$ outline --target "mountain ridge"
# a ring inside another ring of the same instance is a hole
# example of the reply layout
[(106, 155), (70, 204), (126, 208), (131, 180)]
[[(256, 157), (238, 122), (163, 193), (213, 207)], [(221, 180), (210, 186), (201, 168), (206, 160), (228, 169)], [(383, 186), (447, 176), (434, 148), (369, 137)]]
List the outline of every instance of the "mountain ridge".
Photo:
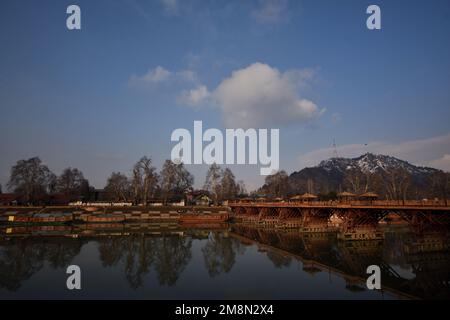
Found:
[(358, 157), (352, 158), (345, 158), (341, 157), (337, 158), (331, 158), (320, 162), (317, 166), (329, 170), (333, 166), (342, 171), (353, 169), (359, 169), (364, 172), (374, 173), (382, 170), (402, 168), (407, 170), (410, 174), (415, 174), (432, 173), (440, 170), (434, 168), (423, 166), (419, 166), (409, 163), (409, 162), (392, 156), (379, 154), (366, 153)]
[(386, 193), (387, 185), (395, 180), (401, 181), (407, 176), (406, 180), (408, 184), (407, 190), (415, 195), (413, 196), (426, 196), (430, 181), (430, 177), (435, 173), (441, 172), (441, 170), (424, 166), (417, 166), (406, 161), (389, 155), (367, 153), (360, 156), (352, 158), (331, 158), (322, 161), (317, 165), (313, 167), (308, 167), (292, 173), (288, 176), (288, 181), (291, 192), (296, 193), (312, 192), (318, 194), (326, 194), (330, 192), (338, 192), (347, 190), (353, 192), (363, 192), (363, 190), (353, 190), (356, 181), (367, 189), (377, 192), (383, 197), (387, 197)]

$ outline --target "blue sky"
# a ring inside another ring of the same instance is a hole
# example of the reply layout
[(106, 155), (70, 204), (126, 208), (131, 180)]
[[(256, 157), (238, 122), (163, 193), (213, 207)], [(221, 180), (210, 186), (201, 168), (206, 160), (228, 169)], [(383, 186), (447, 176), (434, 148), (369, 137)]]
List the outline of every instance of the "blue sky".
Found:
[[(129, 172), (134, 162), (144, 155), (151, 155), (157, 168), (167, 159), (174, 144), (170, 140), (171, 132), (177, 128), (193, 129), (193, 120), (202, 120), (205, 128), (231, 128), (235, 125), (280, 129), (280, 166), (289, 172), (313, 165), (333, 154), (332, 142), (335, 138), (339, 156), (355, 156), (364, 152), (387, 153), (415, 163), (450, 170), (450, 3), (444, 0), (424, 1), (335, 1), (277, 0), (233, 1), (181, 0), (24, 1), (1, 1), (0, 9), (0, 183), (5, 187), (10, 168), (17, 160), (38, 155), (57, 175), (67, 166), (79, 167), (96, 187), (102, 187), (111, 171)], [(251, 190), (262, 182), (258, 166), (232, 166), (236, 174)], [(66, 28), (66, 7), (71, 4), (80, 5), (82, 17), (82, 30), (70, 31)], [(366, 27), (366, 9), (372, 3), (381, 7), (382, 30), (369, 31)], [(196, 177), (196, 186), (202, 186), (206, 167), (188, 166)], [(303, 108), (301, 113), (293, 114), (288, 107), (295, 104)], [(242, 110), (259, 116), (243, 119), (238, 116)], [(263, 91), (258, 81), (274, 85)]]

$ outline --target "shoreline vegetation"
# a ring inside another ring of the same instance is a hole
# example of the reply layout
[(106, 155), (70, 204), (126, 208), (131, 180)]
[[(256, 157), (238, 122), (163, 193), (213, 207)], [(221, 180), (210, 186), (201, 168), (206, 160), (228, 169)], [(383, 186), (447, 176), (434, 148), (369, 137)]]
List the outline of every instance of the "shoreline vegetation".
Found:
[[(145, 156), (133, 165), (128, 175), (120, 172), (113, 172), (109, 177), (103, 189), (93, 188), (80, 169), (68, 167), (57, 177), (38, 157), (20, 160), (11, 168), (10, 178), (6, 186), (9, 193), (3, 193), (0, 184), (0, 205), (25, 206), (53, 206), (57, 205), (94, 206), (109, 206), (120, 203), (124, 206), (210, 206), (226, 205), (230, 201), (248, 200), (256, 202), (261, 201), (289, 201), (293, 199), (311, 201), (353, 201), (360, 198), (403, 203), (410, 201), (428, 202), (444, 202), (448, 205), (450, 189), (450, 173), (427, 167), (419, 167), (393, 157), (368, 153), (356, 158), (332, 158), (321, 162), (315, 167), (307, 168), (288, 174), (284, 169), (266, 177), (263, 186), (248, 193), (243, 180), (237, 180), (231, 169), (212, 164), (207, 171), (204, 183), (201, 189), (194, 189), (194, 177), (186, 168), (183, 163), (176, 163), (166, 159), (159, 173), (149, 157)], [(307, 194), (309, 198), (302, 199)]]

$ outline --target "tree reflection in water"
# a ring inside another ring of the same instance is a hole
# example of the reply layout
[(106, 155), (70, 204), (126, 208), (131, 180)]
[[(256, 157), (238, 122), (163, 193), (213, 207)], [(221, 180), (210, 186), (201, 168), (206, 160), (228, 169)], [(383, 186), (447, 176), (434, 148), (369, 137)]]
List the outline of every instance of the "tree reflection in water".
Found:
[(17, 291), (21, 286), (22, 282), (28, 279), (34, 274), (43, 268), (44, 264), (47, 262), (52, 269), (65, 268), (70, 264), (74, 257), (78, 255), (83, 245), (82, 241), (77, 239), (57, 238), (40, 238), (36, 239), (30, 238), (19, 238), (0, 243), (0, 287), (5, 288), (10, 291)]
[(165, 284), (170, 286), (175, 284), (180, 275), (187, 265), (192, 257), (191, 252), (192, 240), (191, 238), (177, 237), (165, 237), (161, 238), (156, 238), (155, 245), (156, 255), (155, 266), (158, 276), (159, 284)]
[[(319, 272), (332, 272), (345, 280), (347, 291), (358, 292), (364, 289), (367, 265), (380, 265), (384, 287), (396, 290), (409, 296), (431, 299), (449, 297), (450, 259), (449, 234), (445, 232), (431, 232), (415, 234), (402, 229), (385, 229), (383, 239), (359, 241), (341, 241), (335, 233), (304, 233), (294, 230), (279, 230), (258, 228), (245, 225), (233, 225), (230, 229), (161, 231), (157, 234), (145, 232), (120, 233), (103, 231), (98, 233), (57, 235), (48, 236), (28, 234), (0, 236), (0, 289), (15, 292), (26, 290), (23, 284), (38, 272), (53, 269), (65, 275), (65, 269), (75, 259), (98, 258), (100, 269), (109, 268), (123, 274), (131, 289), (149, 288), (147, 281), (156, 281), (161, 286), (174, 287), (194, 255), (201, 258), (193, 261), (193, 269), (203, 270), (202, 265), (208, 270), (199, 278), (189, 277), (179, 286), (191, 288), (202, 281), (214, 287), (220, 275), (228, 274), (232, 277), (245, 277), (245, 267), (238, 274), (230, 272), (238, 261), (254, 258), (254, 249), (270, 261), (265, 270), (272, 273), (283, 272), (301, 262), (301, 272), (313, 275)], [(247, 247), (252, 248), (244, 258)], [(84, 245), (86, 250), (80, 250)]]
[(180, 275), (191, 259), (191, 251), (192, 241), (190, 238), (170, 235), (164, 235), (160, 237), (151, 237), (141, 234), (137, 234), (126, 237), (122, 237), (102, 239), (99, 242), (99, 247), (100, 259), (104, 267), (108, 267), (115, 266), (120, 263), (124, 263), (124, 269), (125, 275), (131, 287), (135, 289), (142, 286), (144, 278), (150, 271), (152, 265), (157, 274), (157, 278), (160, 285), (166, 285), (171, 286), (175, 284)]
[(235, 263), (236, 253), (242, 254), (246, 247), (241, 246), (239, 241), (228, 236), (226, 233), (214, 231), (210, 235), (206, 244), (202, 249), (205, 265), (210, 276), (214, 277), (223, 273), (228, 273), (232, 268)]

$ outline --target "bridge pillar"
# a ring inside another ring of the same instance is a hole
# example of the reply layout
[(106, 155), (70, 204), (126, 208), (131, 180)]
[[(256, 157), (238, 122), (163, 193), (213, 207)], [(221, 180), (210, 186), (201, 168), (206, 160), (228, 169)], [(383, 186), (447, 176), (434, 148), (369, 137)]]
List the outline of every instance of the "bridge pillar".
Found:
[(429, 231), (431, 232), (438, 231), (438, 232), (442, 231), (449, 232), (450, 230), (450, 212), (440, 212), (429, 210), (407, 210), (398, 210), (396, 213), (405, 221), (407, 222), (412, 232), (416, 234), (422, 234)]

